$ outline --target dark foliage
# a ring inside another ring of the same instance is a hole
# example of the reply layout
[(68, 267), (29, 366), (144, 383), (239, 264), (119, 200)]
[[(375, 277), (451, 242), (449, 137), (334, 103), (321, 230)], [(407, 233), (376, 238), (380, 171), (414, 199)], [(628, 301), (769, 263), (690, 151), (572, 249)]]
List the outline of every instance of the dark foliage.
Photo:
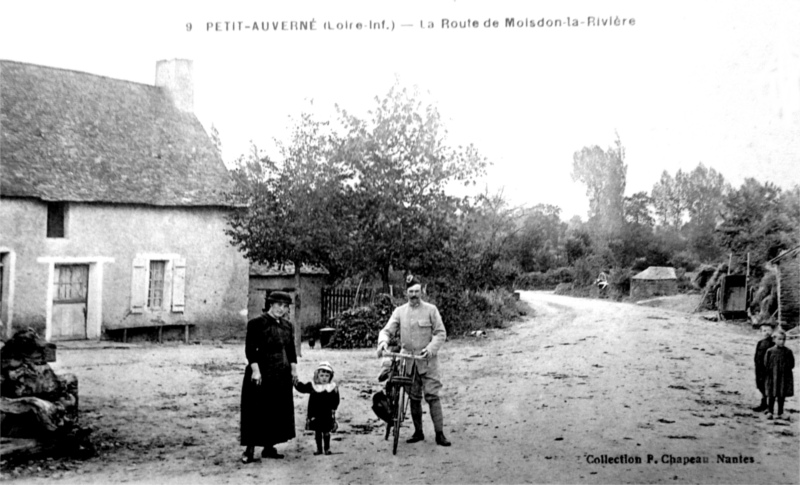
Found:
[(329, 324), (336, 330), (329, 342), (328, 347), (341, 349), (364, 348), (376, 347), (379, 333), (387, 322), (396, 305), (390, 296), (385, 294), (379, 296), (375, 304), (368, 306), (357, 307), (339, 314)]

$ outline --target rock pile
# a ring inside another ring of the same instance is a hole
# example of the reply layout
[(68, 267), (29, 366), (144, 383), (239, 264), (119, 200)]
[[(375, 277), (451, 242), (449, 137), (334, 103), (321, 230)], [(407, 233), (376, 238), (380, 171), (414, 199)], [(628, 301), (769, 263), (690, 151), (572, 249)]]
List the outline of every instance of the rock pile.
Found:
[(2, 446), (4, 459), (15, 453), (53, 451), (58, 450), (72, 454), (89, 452), (91, 448), (88, 438), (90, 431), (78, 425), (78, 379), (72, 374), (57, 376), (48, 363), (56, 361), (56, 346), (39, 338), (35, 331), (26, 329), (18, 332), (3, 346), (0, 361), (0, 434), (3, 438)]

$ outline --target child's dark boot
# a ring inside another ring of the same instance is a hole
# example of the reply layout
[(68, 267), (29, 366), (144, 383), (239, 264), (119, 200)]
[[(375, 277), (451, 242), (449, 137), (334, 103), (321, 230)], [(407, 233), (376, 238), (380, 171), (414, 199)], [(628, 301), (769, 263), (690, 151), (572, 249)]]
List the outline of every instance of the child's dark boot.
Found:
[(323, 452), (322, 434), (319, 432), (315, 432), (315, 436), (316, 450), (313, 455), (321, 455)]
[(324, 446), (324, 454), (327, 455), (331, 455), (330, 446), (330, 437), (331, 439), (330, 433), (325, 433), (323, 434)]

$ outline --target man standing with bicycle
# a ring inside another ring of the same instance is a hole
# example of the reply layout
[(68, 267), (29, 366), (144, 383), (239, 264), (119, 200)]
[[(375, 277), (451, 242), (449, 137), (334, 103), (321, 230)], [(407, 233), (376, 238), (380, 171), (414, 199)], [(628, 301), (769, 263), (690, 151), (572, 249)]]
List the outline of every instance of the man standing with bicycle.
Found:
[(451, 446), (443, 431), (443, 416), (439, 393), (442, 387), (437, 356), (437, 352), (446, 340), (446, 331), (439, 312), (436, 306), (421, 300), (422, 285), (417, 278), (409, 275), (406, 280), (408, 302), (394, 310), (388, 322), (381, 331), (378, 340), (378, 357), (387, 349), (391, 337), (399, 331), (401, 349), (406, 352), (426, 358), (416, 361), (412, 376), (413, 382), (409, 391), (412, 419), (415, 429), (414, 433), (407, 443), (414, 443), (424, 440), (422, 421), (422, 397), (427, 401), (436, 434), (436, 444), (443, 446)]

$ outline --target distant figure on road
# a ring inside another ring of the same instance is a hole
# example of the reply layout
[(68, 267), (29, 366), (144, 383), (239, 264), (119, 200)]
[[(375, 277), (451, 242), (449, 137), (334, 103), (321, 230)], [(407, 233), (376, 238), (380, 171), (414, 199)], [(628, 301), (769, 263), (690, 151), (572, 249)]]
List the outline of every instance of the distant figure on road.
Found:
[(289, 306), (292, 302), (290, 294), (274, 291), (267, 297), (268, 312), (248, 322), (245, 346), (245, 352), (248, 363), (245, 373), (242, 390), (240, 444), (246, 448), (242, 456), (242, 463), (254, 462), (254, 447), (264, 446), (261, 456), (265, 458), (284, 458), (273, 446), (295, 438), (293, 392), (293, 385), (297, 380), (297, 362), (292, 324), (283, 318), (289, 310)]
[(409, 274), (406, 281), (408, 302), (394, 310), (388, 322), (381, 331), (378, 340), (378, 357), (387, 348), (392, 335), (399, 331), (399, 338), (402, 351), (427, 357), (427, 359), (416, 361), (411, 388), (408, 392), (411, 404), (411, 415), (415, 430), (408, 443), (413, 443), (424, 440), (422, 421), (422, 406), (421, 402), (423, 395), (428, 404), (436, 435), (436, 443), (441, 446), (451, 446), (443, 431), (443, 414), (439, 394), (442, 386), (438, 364), (437, 353), (446, 340), (446, 331), (437, 307), (421, 300), (421, 282)]
[(773, 419), (774, 404), (777, 398), (778, 406), (777, 418), (782, 419), (785, 398), (793, 396), (793, 374), (792, 370), (795, 364), (793, 354), (791, 350), (785, 347), (786, 335), (781, 329), (772, 335), (776, 345), (766, 352), (765, 363), (767, 370), (766, 383), (765, 388), (769, 406), (768, 419)]

